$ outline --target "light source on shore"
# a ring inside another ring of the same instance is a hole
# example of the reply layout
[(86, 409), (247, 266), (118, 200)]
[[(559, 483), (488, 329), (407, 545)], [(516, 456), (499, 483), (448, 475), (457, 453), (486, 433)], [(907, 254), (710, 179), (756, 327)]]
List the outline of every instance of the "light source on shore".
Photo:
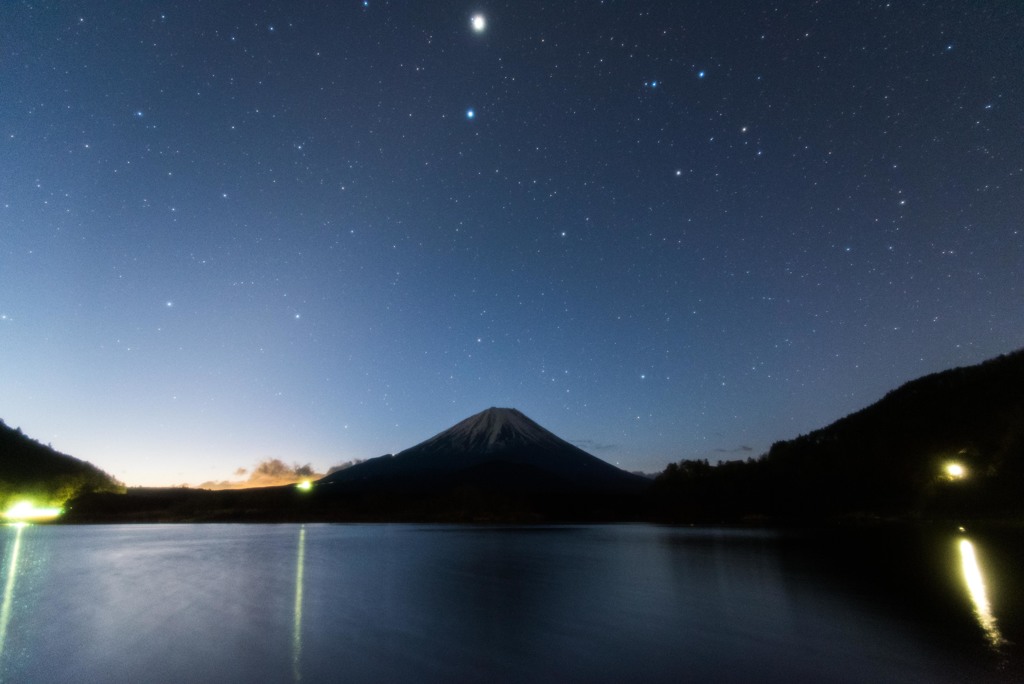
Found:
[(967, 475), (967, 470), (961, 463), (952, 461), (946, 463), (943, 468), (943, 472), (946, 479), (951, 480), (955, 480), (964, 479)]
[(41, 521), (52, 520), (58, 517), (63, 513), (63, 509), (54, 507), (38, 507), (29, 501), (23, 500), (11, 506), (2, 516), (7, 520), (13, 522)]
[(307, 480), (303, 480), (295, 485), (298, 490), (303, 491), (310, 491), (313, 486), (311, 481)]

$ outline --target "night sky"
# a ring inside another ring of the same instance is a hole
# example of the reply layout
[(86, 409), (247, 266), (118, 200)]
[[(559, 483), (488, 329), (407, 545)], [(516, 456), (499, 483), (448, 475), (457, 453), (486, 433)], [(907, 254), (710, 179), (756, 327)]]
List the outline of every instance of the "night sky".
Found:
[(98, 465), (131, 485), (164, 485), (226, 478), (267, 458), (327, 467), (406, 448), (489, 406), (514, 406), (565, 439), (622, 468), (652, 472), (679, 458), (742, 459), (864, 407), (907, 380), (1011, 351), (1024, 345), (1024, 9), (1020, 2), (643, 2), (626, 1), (404, 2), (20, 2), (0, 4), (0, 417), (46, 444)]

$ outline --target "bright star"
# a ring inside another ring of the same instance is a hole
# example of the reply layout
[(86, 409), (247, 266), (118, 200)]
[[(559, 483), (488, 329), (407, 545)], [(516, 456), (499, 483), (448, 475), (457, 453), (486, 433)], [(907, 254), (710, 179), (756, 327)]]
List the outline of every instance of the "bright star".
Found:
[(706, 73), (704, 70), (698, 72), (698, 78), (704, 79), (703, 78), (705, 77)]
[(466, 110), (466, 118), (469, 119), (474, 119), (475, 117), (475, 113), (474, 109), (471, 108)]
[(486, 20), (484, 16), (480, 14), (476, 14), (471, 19), (471, 25), (474, 32), (478, 33), (482, 33), (486, 28)]

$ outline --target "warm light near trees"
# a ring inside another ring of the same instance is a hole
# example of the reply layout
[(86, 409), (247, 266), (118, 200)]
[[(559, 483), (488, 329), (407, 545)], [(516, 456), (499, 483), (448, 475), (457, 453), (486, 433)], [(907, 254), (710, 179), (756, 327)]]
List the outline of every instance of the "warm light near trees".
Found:
[(962, 464), (955, 462), (949, 462), (944, 467), (944, 473), (948, 480), (956, 480), (965, 478), (967, 474), (966, 468)]
[(23, 500), (16, 503), (9, 508), (3, 515), (6, 520), (14, 522), (35, 521), (42, 521), (55, 519), (61, 515), (63, 511), (61, 508), (49, 507), (38, 507), (28, 501)]

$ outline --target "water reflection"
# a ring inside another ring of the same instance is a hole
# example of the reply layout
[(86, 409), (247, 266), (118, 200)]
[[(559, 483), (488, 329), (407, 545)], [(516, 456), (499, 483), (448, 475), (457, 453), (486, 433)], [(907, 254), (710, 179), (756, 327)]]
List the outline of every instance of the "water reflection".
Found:
[[(872, 529), (861, 534), (748, 532), (623, 525), (526, 528), (389, 525), (317, 525), (40, 526), (0, 529), (0, 636), (4, 635), (0, 682), (275, 682), (364, 681), (504, 681), (787, 682), (1024, 682), (1012, 642), (1024, 642), (1023, 592), (1012, 569), (1024, 566), (1024, 533), (1015, 528), (1002, 536), (971, 537), (969, 572), (961, 570), (959, 541), (942, 530), (892, 534)], [(979, 585), (983, 613), (998, 615), (994, 643), (1007, 642), (997, 653), (973, 612), (969, 584)]]
[(0, 607), (0, 659), (3, 655), (6, 642), (6, 638), (12, 610), (20, 547), (22, 533), (27, 524), (23, 523), (12, 523), (9, 527), (15, 528), (14, 538), (9, 561), (7, 565), (2, 607)]
[(1000, 631), (989, 602), (982, 572), (978, 562), (973, 544), (968, 539), (961, 539), (959, 546), (963, 575), (973, 605), (976, 618), (992, 648), (998, 650), (1007, 642)]
[(293, 629), (292, 655), (293, 675), (296, 682), (301, 680), (302, 629), (303, 578), (304, 572), (305, 539), (306, 533), (305, 525), (300, 527), (297, 553), (295, 591)]

